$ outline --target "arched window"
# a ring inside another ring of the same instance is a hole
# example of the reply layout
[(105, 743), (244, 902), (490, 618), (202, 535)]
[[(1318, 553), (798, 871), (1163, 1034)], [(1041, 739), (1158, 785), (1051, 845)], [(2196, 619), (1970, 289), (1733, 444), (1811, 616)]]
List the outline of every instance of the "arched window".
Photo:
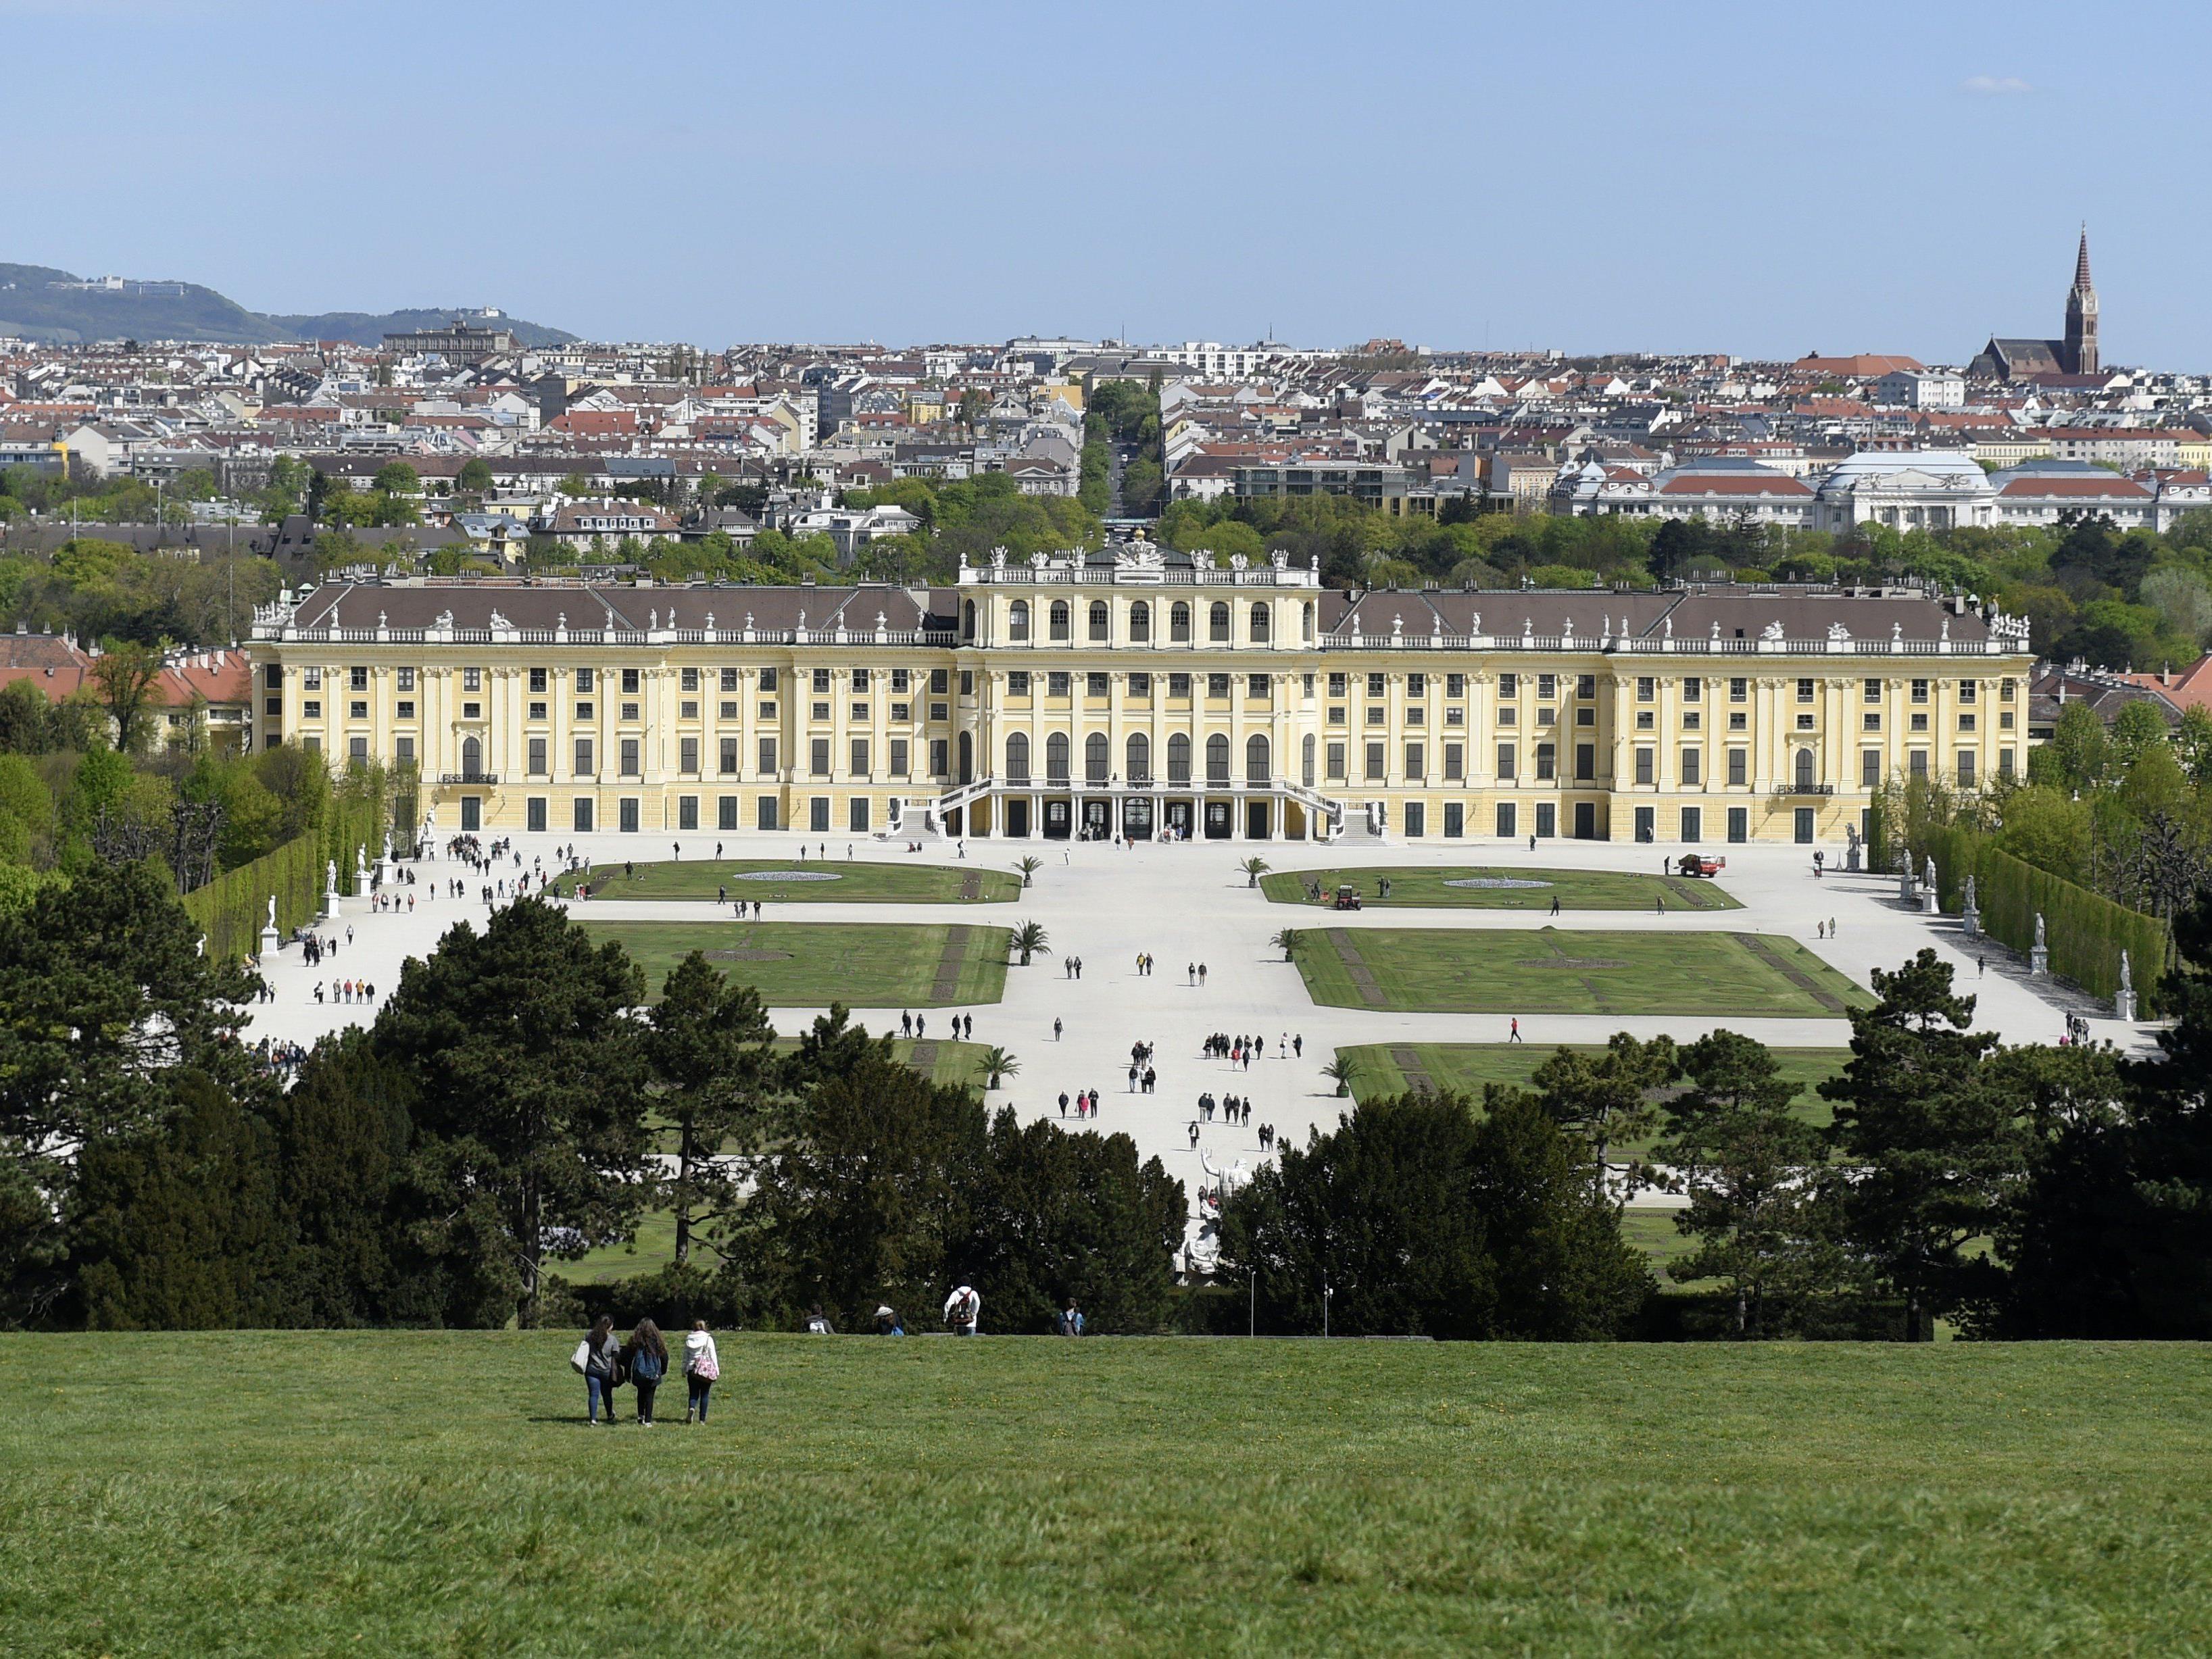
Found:
[(1085, 738), (1085, 760), (1086, 782), (1103, 783), (1108, 781), (1110, 762), (1110, 749), (1108, 738), (1102, 732), (1093, 732)]
[(1797, 750), (1796, 757), (1796, 781), (1798, 786), (1808, 787), (1814, 783), (1815, 759), (1814, 751), (1809, 748), (1802, 748)]
[(1264, 784), (1269, 781), (1269, 744), (1266, 736), (1255, 733), (1249, 738), (1246, 750), (1246, 775), (1248, 783)]
[(1030, 637), (1030, 607), (1026, 600), (1016, 599), (1009, 607), (1009, 638), (1015, 641), (1028, 641)]
[(1171, 606), (1170, 622), (1171, 643), (1188, 642), (1191, 638), (1191, 609), (1186, 602), (1176, 602)]
[(1054, 641), (1067, 641), (1070, 637), (1071, 608), (1066, 602), (1056, 600), (1052, 603), (1049, 612), (1049, 639)]
[(1310, 601), (1303, 607), (1303, 628), (1304, 642), (1312, 643), (1316, 637), (1316, 612), (1314, 605)]
[(1302, 739), (1302, 783), (1310, 789), (1316, 783), (1316, 739), (1310, 732)]
[(461, 753), (463, 776), (472, 781), (482, 776), (482, 747), (480, 740), (475, 735), (464, 738)]
[(1015, 732), (1008, 737), (1006, 748), (1007, 779), (1010, 784), (1026, 785), (1030, 781), (1030, 739), (1025, 733)]
[(1263, 603), (1254, 603), (1250, 609), (1249, 621), (1250, 624), (1249, 636), (1252, 642), (1265, 642), (1269, 640), (1271, 618), (1268, 606)]
[(1208, 738), (1206, 744), (1206, 781), (1211, 784), (1227, 784), (1230, 781), (1230, 744), (1225, 735), (1216, 734)]
[(1228, 642), (1231, 638), (1231, 609), (1226, 602), (1216, 602), (1210, 607), (1209, 620), (1209, 642)]
[(1066, 733), (1057, 732), (1048, 735), (1046, 747), (1048, 782), (1064, 786), (1069, 781), (1070, 740)]
[(1110, 629), (1109, 606), (1103, 600), (1092, 601), (1088, 609), (1088, 639), (1094, 642), (1103, 642), (1109, 641)]
[(1147, 602), (1139, 600), (1132, 605), (1129, 617), (1129, 633), (1132, 642), (1148, 643), (1150, 636), (1150, 611)]
[(1141, 732), (1129, 734), (1126, 743), (1126, 760), (1124, 775), (1127, 781), (1133, 783), (1151, 781), (1150, 744), (1148, 736)]
[(974, 744), (972, 733), (964, 732), (960, 733), (958, 744), (958, 781), (964, 784), (974, 781)]
[(1173, 784), (1188, 784), (1191, 775), (1191, 741), (1188, 735), (1177, 733), (1170, 735), (1168, 743), (1168, 781)]

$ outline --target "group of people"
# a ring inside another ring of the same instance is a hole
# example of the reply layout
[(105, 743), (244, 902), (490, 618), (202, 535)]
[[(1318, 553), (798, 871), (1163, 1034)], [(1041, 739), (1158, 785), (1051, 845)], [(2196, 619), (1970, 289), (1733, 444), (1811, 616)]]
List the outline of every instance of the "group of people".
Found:
[[(1233, 1066), (1248, 1069), (1254, 1057), (1265, 1058), (1265, 1036), (1216, 1033), (1206, 1038), (1202, 1048), (1206, 1058), (1225, 1059)], [(1303, 1054), (1303, 1036), (1285, 1033), (1279, 1036), (1278, 1059)]]
[(264, 1071), (281, 1079), (288, 1079), (296, 1074), (307, 1058), (309, 1051), (299, 1043), (287, 1040), (276, 1040), (264, 1036), (255, 1044), (253, 1051)]
[[(900, 1018), (902, 1036), (919, 1041), (926, 1037), (926, 1015), (902, 1010)], [(964, 1040), (972, 1041), (974, 1036), (973, 1016), (956, 1013), (950, 1017), (952, 1039), (957, 1041)]]
[[(641, 1426), (654, 1425), (657, 1390), (671, 1370), (672, 1354), (660, 1330), (650, 1318), (639, 1321), (626, 1341), (615, 1336), (611, 1317), (602, 1315), (578, 1346), (571, 1359), (572, 1367), (586, 1377), (588, 1425), (599, 1426), (603, 1407), (608, 1426), (617, 1421), (615, 1391), (627, 1382), (635, 1392), (635, 1422)], [(713, 1383), (719, 1378), (719, 1358), (714, 1340), (704, 1320), (695, 1321), (683, 1344), (680, 1363), (688, 1393), (686, 1423), (706, 1422)]]
[[(329, 1001), (346, 1005), (355, 1004), (373, 1005), (375, 1000), (375, 988), (372, 983), (349, 978), (331, 981)], [(313, 1000), (319, 1005), (325, 1002), (325, 988), (323, 981), (318, 981), (313, 989)]]
[[(1079, 1120), (1094, 1119), (1097, 1116), (1099, 1097), (1097, 1090), (1091, 1089), (1079, 1091), (1073, 1098), (1075, 1116)], [(1072, 1097), (1063, 1090), (1059, 1097), (1060, 1116), (1065, 1119), (1069, 1113)]]
[(1081, 978), (1083, 968), (1083, 958), (1076, 954), (1063, 957), (1064, 977), (1078, 980)]
[(1200, 1094), (1197, 1103), (1201, 1122), (1212, 1122), (1218, 1109), (1224, 1123), (1239, 1127), (1250, 1124), (1252, 1106), (1249, 1098), (1226, 1095), (1218, 1104), (1211, 1091)]

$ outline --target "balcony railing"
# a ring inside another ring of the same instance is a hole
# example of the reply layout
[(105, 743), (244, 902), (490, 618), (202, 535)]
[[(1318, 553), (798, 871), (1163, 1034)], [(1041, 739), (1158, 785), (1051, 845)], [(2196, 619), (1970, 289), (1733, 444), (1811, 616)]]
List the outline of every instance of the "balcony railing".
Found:
[(1798, 781), (1783, 784), (1778, 793), (1784, 795), (1814, 796), (1830, 796), (1835, 793), (1834, 784)]
[(461, 784), (496, 787), (500, 781), (498, 774), (479, 770), (474, 771), (463, 770), (459, 772), (446, 772), (439, 775), (439, 782), (442, 785)]

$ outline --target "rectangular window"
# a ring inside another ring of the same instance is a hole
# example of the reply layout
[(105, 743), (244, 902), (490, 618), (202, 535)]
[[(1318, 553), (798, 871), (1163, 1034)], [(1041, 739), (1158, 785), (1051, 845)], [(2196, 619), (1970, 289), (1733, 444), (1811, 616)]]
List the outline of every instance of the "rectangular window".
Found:
[(1880, 787), (1882, 781), (1883, 771), (1881, 750), (1875, 749), (1869, 749), (1862, 750), (1861, 787), (1871, 790)]
[(1329, 780), (1340, 781), (1346, 779), (1346, 770), (1347, 745), (1341, 742), (1331, 742), (1326, 747), (1326, 775)]
[(1540, 673), (1537, 677), (1537, 696), (1542, 700), (1550, 700), (1557, 696), (1557, 677), (1550, 673)]
[(574, 741), (574, 772), (577, 777), (589, 777), (594, 774), (594, 739), (580, 736)]
[(850, 740), (849, 751), (850, 764), (849, 774), (856, 778), (865, 778), (869, 775), (870, 746), (868, 739), (856, 738)]
[(726, 831), (736, 831), (738, 827), (738, 797), (732, 795), (718, 796), (718, 814), (717, 829)]
[(1634, 752), (1635, 782), (1639, 785), (1650, 785), (1654, 783), (1656, 773), (1656, 750), (1650, 747), (1638, 747)]
[(303, 690), (319, 690), (322, 686), (322, 670), (319, 667), (308, 667), (303, 670), (302, 678)]
[(1536, 777), (1540, 781), (1553, 781), (1556, 777), (1556, 747), (1551, 743), (1540, 743), (1535, 747)]
[(353, 666), (349, 671), (349, 689), (355, 691), (363, 691), (368, 689), (368, 670), (364, 666)]
[(972, 696), (974, 690), (974, 671), (963, 670), (960, 674), (960, 695), (964, 697)]
[(638, 833), (641, 819), (640, 802), (636, 798), (624, 798), (618, 802), (618, 830), (623, 833)]
[(1421, 672), (1408, 673), (1407, 683), (1407, 696), (1410, 698), (1419, 698), (1427, 695), (1427, 676)]
[(1402, 818), (1404, 833), (1408, 838), (1419, 838), (1425, 836), (1425, 812), (1424, 802), (1414, 801), (1405, 804)]
[[(549, 704), (542, 701), (534, 701), (528, 705), (528, 718), (534, 721), (541, 721), (549, 719)], [(411, 715), (413, 706), (411, 702), (404, 702), (399, 706)]]
[(820, 777), (827, 777), (831, 774), (830, 740), (825, 737), (811, 739), (810, 749), (810, 775)]
[(1595, 745), (1589, 744), (1578, 744), (1576, 747), (1575, 778), (1577, 782), (1595, 781)]
[(869, 705), (863, 702), (854, 702), (849, 706), (849, 714), (851, 720), (855, 723), (866, 723), (870, 719)]
[(1502, 706), (1496, 710), (1495, 717), (1497, 725), (1502, 727), (1510, 727), (1517, 725), (1517, 709), (1510, 706)]
[(894, 695), (908, 695), (911, 689), (911, 678), (910, 671), (902, 668), (892, 670), (890, 673), (890, 689)]
[(416, 758), (416, 740), (412, 736), (399, 736), (395, 740), (395, 760), (398, 764), (404, 767), (412, 765)]
[(589, 721), (594, 718), (594, 705), (588, 702), (579, 702), (574, 706), (574, 719), (579, 721)]
[(322, 710), (320, 699), (310, 699), (304, 702), (302, 707), (303, 717), (308, 719), (317, 719), (321, 717)]
[(574, 690), (579, 696), (591, 694), (594, 689), (594, 671), (589, 668), (578, 668), (574, 674)]
[(1499, 744), (1496, 750), (1496, 777), (1500, 781), (1513, 781), (1516, 775), (1516, 751), (1513, 744)]
[(1250, 700), (1267, 700), (1271, 695), (1271, 677), (1265, 674), (1251, 674), (1247, 676), (1246, 696)]
[(635, 738), (625, 738), (622, 740), (620, 754), (621, 775), (627, 777), (641, 776), (640, 741)]
[(463, 702), (461, 710), (462, 719), (472, 720), (482, 719), (482, 705), (477, 702)]
[(1746, 787), (1748, 782), (1748, 750), (1740, 747), (1732, 747), (1727, 750), (1727, 782), (1733, 787)]
[(1462, 781), (1464, 777), (1464, 744), (1447, 743), (1443, 746), (1443, 775), (1447, 781)]
[(1926, 703), (1929, 700), (1929, 680), (1924, 678), (1916, 678), (1911, 681), (1911, 701), (1915, 703)]
[(1086, 675), (1086, 696), (1091, 698), (1104, 699), (1109, 696), (1109, 676), (1103, 672), (1091, 672)]
[(678, 799), (678, 829), (681, 830), (696, 830), (699, 826), (698, 798), (694, 795), (682, 795)]
[(1064, 698), (1071, 696), (1071, 675), (1065, 672), (1052, 672), (1048, 674), (1048, 696), (1057, 698)]
[(1882, 701), (1884, 683), (1880, 678), (1866, 678), (1863, 683), (1863, 697), (1864, 703), (1877, 704)]
[(548, 741), (541, 737), (529, 738), (527, 747), (527, 772), (533, 776), (546, 775), (548, 772)]
[(1348, 680), (1346, 674), (1343, 672), (1332, 672), (1328, 674), (1328, 685), (1329, 696), (1340, 698), (1346, 695)]
[(1127, 676), (1127, 693), (1131, 701), (1148, 701), (1152, 695), (1152, 675), (1148, 672), (1134, 672)]
[(1684, 787), (1696, 787), (1701, 783), (1701, 751), (1694, 748), (1684, 748), (1680, 752), (1681, 775), (1680, 781)]
[[(733, 668), (724, 668), (720, 671), (719, 689), (723, 693), (734, 693), (739, 690), (739, 680), (738, 671)], [(733, 821), (724, 827), (734, 830), (737, 826)], [(734, 805), (735, 797), (722, 799)]]
[(757, 776), (773, 779), (778, 769), (777, 738), (772, 737), (763, 737), (757, 739)]
[(1972, 788), (1976, 782), (1976, 753), (1970, 750), (1960, 750), (1956, 755), (1956, 775), (1960, 787)]
[(641, 671), (636, 669), (625, 669), (621, 672), (622, 683), (621, 687), (622, 693), (626, 696), (638, 695), (641, 690)]
[(548, 670), (539, 667), (529, 670), (529, 690), (532, 694), (543, 695), (548, 691)]
[(730, 737), (719, 738), (719, 772), (724, 775), (736, 775), (739, 769), (738, 748), (739, 739)]
[(699, 739), (695, 737), (684, 737), (679, 740), (679, 772), (685, 775), (696, 775), (699, 770), (700, 747)]
[(1702, 692), (1702, 679), (1696, 677), (1686, 678), (1682, 684), (1683, 697), (1686, 702), (1700, 702)]
[(1638, 702), (1652, 702), (1656, 697), (1656, 679), (1649, 676), (1637, 678), (1635, 695)]
[(862, 834), (868, 832), (870, 825), (870, 802), (866, 797), (855, 797), (848, 802), (848, 829), (851, 833)]
[[(811, 691), (817, 696), (827, 695), (831, 690), (831, 672), (825, 668), (817, 668), (811, 671)], [(626, 685), (625, 690), (632, 689)]]
[(1409, 743), (1405, 745), (1405, 776), (1408, 781), (1419, 781), (1425, 780), (1425, 745), (1419, 743)]
[(890, 770), (890, 775), (896, 778), (904, 778), (909, 776), (909, 757), (910, 745), (907, 739), (895, 738), (889, 741)]
[(1740, 703), (1747, 702), (1748, 697), (1748, 681), (1747, 678), (1732, 678), (1729, 682), (1729, 702)]
[(779, 682), (779, 671), (774, 667), (763, 667), (758, 671), (758, 690), (764, 695), (777, 691)]
[(593, 829), (594, 818), (593, 801), (587, 796), (574, 799), (572, 805), (572, 829), (579, 832), (589, 832)]
[(1812, 678), (1799, 678), (1796, 684), (1796, 700), (1802, 704), (1814, 701), (1815, 682)]
[(1464, 836), (1465, 821), (1465, 810), (1463, 802), (1449, 801), (1443, 805), (1443, 833), (1445, 838), (1461, 838)]
[(771, 795), (763, 795), (757, 799), (757, 828), (762, 830), (775, 831), (779, 826), (779, 809), (777, 799)]
[(866, 693), (871, 687), (871, 671), (865, 667), (856, 667), (851, 672), (852, 689), (855, 694)]
[(1012, 671), (1008, 676), (1007, 689), (1009, 697), (1026, 697), (1031, 695), (1030, 684), (1030, 673), (1027, 671)]
[(1211, 673), (1207, 675), (1206, 695), (1209, 699), (1226, 699), (1230, 694), (1230, 676), (1225, 673)]
[(680, 703), (679, 711), (679, 718), (686, 721), (699, 719), (699, 703), (696, 701), (684, 701)]
[(1466, 676), (1462, 673), (1449, 673), (1445, 676), (1445, 695), (1449, 698), (1457, 698), (1465, 696)]
[(1386, 777), (1386, 745), (1381, 743), (1370, 743), (1365, 745), (1365, 778), (1370, 781), (1379, 781)]
[(482, 689), (483, 671), (479, 668), (471, 667), (462, 670), (462, 690), (465, 692), (479, 692)]
[(931, 693), (936, 695), (944, 695), (949, 689), (949, 671), (939, 668), (931, 670), (929, 686)]
[(532, 797), (526, 800), (526, 828), (530, 832), (543, 833), (547, 830), (547, 800), (541, 797)]
[(368, 758), (368, 739), (365, 737), (353, 737), (349, 741), (349, 754), (350, 762), (356, 766), (365, 765)]
[(1702, 840), (1702, 809), (1698, 807), (1685, 807), (1680, 810), (1680, 839), (1687, 842), (1695, 842)]
[(1911, 775), (1925, 778), (1929, 774), (1929, 752), (1924, 750), (1912, 750), (1908, 754), (1908, 770)]
[(932, 739), (929, 747), (930, 775), (933, 778), (943, 778), (949, 775), (949, 745), (945, 739)]
[(810, 829), (817, 832), (827, 832), (830, 827), (830, 799), (826, 797), (812, 797), (809, 802)]
[(1501, 672), (1498, 678), (1498, 696), (1502, 700), (1515, 697), (1518, 692), (1518, 674), (1514, 672)]
[(2010, 747), (1998, 750), (1998, 770), (2001, 777), (2010, 779), (2015, 775), (2015, 765), (2014, 752)]
[(368, 704), (367, 699), (351, 700), (349, 705), (349, 718), (355, 720), (366, 720), (368, 715)]
[(1171, 672), (1168, 677), (1168, 695), (1170, 699), (1188, 701), (1192, 696), (1192, 676), (1186, 672)]
[(1516, 804), (1510, 802), (1499, 802), (1495, 806), (1495, 833), (1498, 837), (1510, 839), (1517, 836)]

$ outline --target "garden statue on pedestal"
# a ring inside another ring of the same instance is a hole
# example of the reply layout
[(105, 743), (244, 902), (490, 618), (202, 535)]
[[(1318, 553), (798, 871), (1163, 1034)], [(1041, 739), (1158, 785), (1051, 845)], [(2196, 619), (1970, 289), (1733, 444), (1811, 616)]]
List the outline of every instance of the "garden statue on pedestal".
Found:
[(1969, 873), (1965, 881), (1962, 915), (1962, 931), (1967, 938), (1978, 938), (1981, 931), (1975, 875)]
[(1924, 885), (1921, 898), (1923, 914), (1933, 915), (1939, 912), (1939, 884), (1936, 867), (1933, 859), (1930, 855), (1925, 861)]
[(2049, 952), (2047, 947), (2044, 914), (2038, 912), (2035, 917), (2033, 944), (2031, 952), (2031, 978), (2049, 976)]
[(2130, 953), (2124, 948), (2120, 956), (2120, 983), (2114, 999), (2114, 1016), (2120, 1020), (2132, 1022), (2136, 1017), (2136, 994), (2132, 984)]

